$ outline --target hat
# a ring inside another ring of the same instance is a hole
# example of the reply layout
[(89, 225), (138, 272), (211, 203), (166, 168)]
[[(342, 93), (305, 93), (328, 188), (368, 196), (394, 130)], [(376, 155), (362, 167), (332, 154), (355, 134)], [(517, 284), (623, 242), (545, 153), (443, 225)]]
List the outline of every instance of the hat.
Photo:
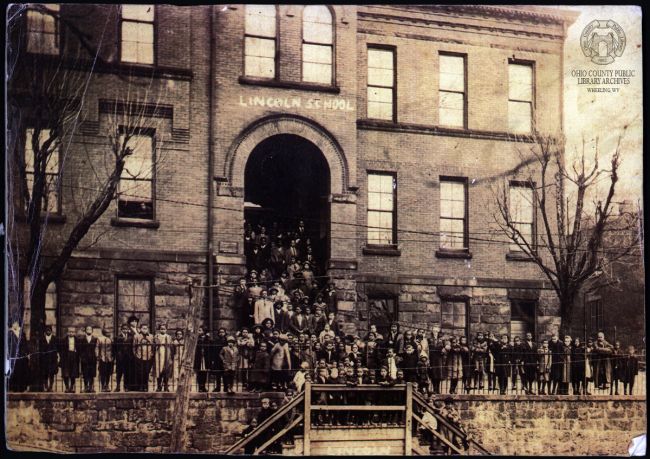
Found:
[(276, 287), (275, 287), (273, 287), (269, 289), (269, 292), (276, 292), (277, 294), (278, 290)]
[(234, 342), (236, 341), (234, 337), (232, 336), (228, 336), (226, 339), (227, 342)]

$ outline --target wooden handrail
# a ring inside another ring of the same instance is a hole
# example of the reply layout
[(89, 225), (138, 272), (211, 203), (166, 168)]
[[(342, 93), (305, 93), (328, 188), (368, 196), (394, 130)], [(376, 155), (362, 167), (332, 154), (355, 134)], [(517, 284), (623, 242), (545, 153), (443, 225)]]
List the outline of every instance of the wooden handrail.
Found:
[(295, 407), (303, 401), (305, 396), (304, 391), (302, 391), (288, 403), (280, 408), (272, 415), (268, 418), (247, 436), (246, 436), (239, 440), (222, 454), (231, 454), (240, 449), (247, 444), (279, 419), (286, 415), (288, 411)]
[(428, 425), (424, 423), (422, 419), (417, 415), (413, 413), (413, 418), (421, 425), (432, 433), (440, 440), (457, 453), (461, 455), (466, 455), (465, 451), (461, 450), (448, 440), (440, 433), (433, 429)]
[(300, 414), (287, 426), (274, 435), (260, 446), (254, 450), (253, 455), (257, 455), (271, 444), (284, 435), (300, 423), (305, 417), (301, 414)]
[(417, 393), (413, 393), (413, 399), (422, 407), (430, 413), (435, 417), (437, 421), (441, 423), (455, 434), (466, 440), (470, 444), (480, 451), (483, 455), (490, 455), (492, 454), (488, 451), (477, 442), (473, 439), (467, 440), (467, 434), (452, 424), (442, 417), (439, 413), (435, 412), (427, 402)]

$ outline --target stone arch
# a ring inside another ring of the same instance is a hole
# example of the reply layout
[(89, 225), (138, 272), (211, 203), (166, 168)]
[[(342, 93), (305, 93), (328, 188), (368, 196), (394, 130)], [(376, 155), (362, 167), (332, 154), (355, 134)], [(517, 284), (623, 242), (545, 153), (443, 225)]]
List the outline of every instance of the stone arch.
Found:
[(326, 160), (330, 169), (331, 193), (346, 193), (349, 181), (347, 161), (339, 144), (333, 136), (323, 127), (309, 119), (293, 115), (272, 115), (257, 120), (247, 127), (237, 138), (229, 150), (226, 158), (224, 174), (231, 187), (243, 189), (245, 169), (249, 156), (257, 145), (264, 140), (277, 134), (292, 134), (307, 139), (319, 148)]

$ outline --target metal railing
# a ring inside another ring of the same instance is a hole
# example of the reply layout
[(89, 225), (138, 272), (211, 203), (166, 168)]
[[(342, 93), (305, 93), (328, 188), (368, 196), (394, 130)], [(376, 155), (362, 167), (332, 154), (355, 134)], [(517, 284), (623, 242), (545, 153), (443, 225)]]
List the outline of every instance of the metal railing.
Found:
[[(461, 365), (447, 357), (442, 365), (419, 368), (405, 368), (399, 365), (407, 382), (413, 382), (415, 391), (427, 394), (536, 395), (646, 395), (646, 374), (644, 365), (639, 365), (639, 372), (634, 377), (634, 385), (630, 384), (631, 373), (616, 365), (620, 360), (592, 360), (588, 362), (572, 361), (568, 382), (562, 382), (566, 375), (557, 378), (563, 367), (559, 364), (549, 364), (542, 370), (539, 363), (521, 363), (527, 357), (519, 353), (517, 363), (493, 364), (483, 360), (479, 366), (472, 360)], [(175, 391), (184, 352), (184, 344), (132, 344), (112, 343), (110, 354), (95, 352), (93, 359), (81, 352), (72, 355), (62, 350), (38, 357), (41, 368), (37, 377), (28, 372), (20, 377), (27, 379), (24, 386), (36, 391), (67, 392), (71, 393), (124, 391), (135, 392)], [(273, 388), (272, 373), (267, 364), (255, 363), (252, 350), (246, 357), (239, 356), (234, 370), (225, 367), (219, 355), (224, 345), (200, 344), (192, 361), (194, 370), (191, 387), (192, 392), (219, 392), (231, 388), (234, 392), (283, 390), (290, 385), (298, 369), (281, 370), (282, 383)], [(363, 377), (371, 384), (377, 375), (377, 370), (370, 368)], [(313, 356), (310, 365), (314, 367), (318, 360)]]

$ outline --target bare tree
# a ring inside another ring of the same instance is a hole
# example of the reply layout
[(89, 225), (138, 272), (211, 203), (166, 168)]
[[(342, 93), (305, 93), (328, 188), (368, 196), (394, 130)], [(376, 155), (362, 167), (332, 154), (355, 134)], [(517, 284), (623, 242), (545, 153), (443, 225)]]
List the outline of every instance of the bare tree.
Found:
[[(101, 143), (90, 152), (83, 141), (88, 171), (80, 171), (74, 157), (82, 152), (71, 145), (83, 136), (79, 130), (88, 112), (84, 105), (87, 93), (95, 82), (95, 67), (115, 65), (101, 59), (97, 43), (93, 44), (85, 35), (59, 14), (58, 8), (46, 5), (24, 4), (11, 6), (8, 12), (7, 134), (9, 206), (8, 232), (11, 285), (17, 293), (21, 273), (29, 278), (29, 305), (20, 304), (14, 318), (22, 323), (23, 308), (29, 306), (31, 339), (34, 347), (45, 326), (46, 291), (50, 283), (60, 278), (69, 260), (91, 228), (120, 195), (138, 197), (138, 178), (149, 178), (157, 165), (152, 161), (129, 165), (129, 160), (138, 149), (139, 135), (156, 117), (162, 93), (153, 96), (152, 79), (119, 77), (128, 82), (120, 100), (109, 101), (103, 125), (106, 134)], [(74, 202), (66, 212), (66, 222), (53, 244), (46, 240), (49, 223), (57, 218), (62, 195)], [(59, 39), (59, 29), (66, 29), (66, 43)], [(73, 182), (71, 177), (82, 174), (83, 178)], [(35, 26), (41, 34), (32, 34)], [(125, 182), (136, 186), (124, 187)]]
[[(593, 146), (593, 159), (588, 158), (589, 145), (583, 141), (582, 150), (575, 155), (576, 159), (567, 165), (564, 138), (535, 132), (527, 152), (521, 151), (523, 167), (520, 173), (523, 184), (531, 190), (529, 204), (537, 218), (537, 234), (522, 225), (519, 206), (516, 202), (522, 200), (511, 195), (509, 186), (504, 186), (497, 190), (495, 220), (501, 232), (505, 234), (512, 247), (536, 263), (548, 279), (559, 299), (562, 328), (566, 330), (570, 329), (574, 303), (581, 288), (587, 280), (604, 270), (607, 264), (613, 263), (627, 255), (638, 246), (640, 238), (638, 214), (624, 219), (614, 218), (614, 199), (621, 159), (621, 144), (627, 127), (625, 127), (616, 142), (608, 167), (600, 167), (601, 148), (597, 138)], [(606, 238), (608, 232), (624, 232), (635, 235), (631, 238)], [(604, 196), (599, 196), (599, 184), (604, 181), (608, 184)]]

